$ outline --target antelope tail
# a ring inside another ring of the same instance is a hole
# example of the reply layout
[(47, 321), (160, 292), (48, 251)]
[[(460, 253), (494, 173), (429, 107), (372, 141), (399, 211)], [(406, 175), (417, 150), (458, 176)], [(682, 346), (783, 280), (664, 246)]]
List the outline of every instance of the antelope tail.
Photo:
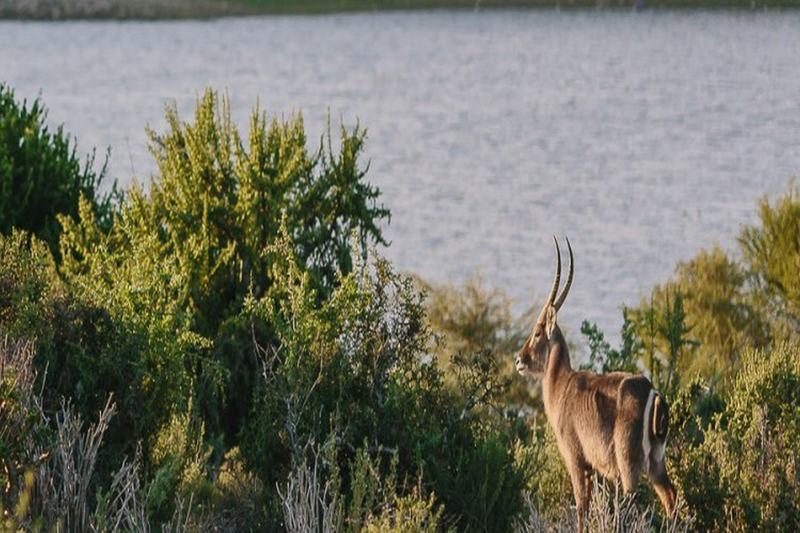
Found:
[(659, 393), (655, 392), (653, 407), (652, 420), (650, 426), (654, 437), (660, 441), (666, 440), (669, 427), (669, 411), (667, 403)]
[[(655, 389), (651, 389), (649, 394), (644, 413), (642, 437), (642, 446), (646, 468), (650, 468), (651, 460), (659, 461), (663, 460), (665, 443), (668, 431), (669, 421), (669, 415), (668, 406), (666, 402), (663, 398)], [(651, 450), (653, 453), (651, 457)]]

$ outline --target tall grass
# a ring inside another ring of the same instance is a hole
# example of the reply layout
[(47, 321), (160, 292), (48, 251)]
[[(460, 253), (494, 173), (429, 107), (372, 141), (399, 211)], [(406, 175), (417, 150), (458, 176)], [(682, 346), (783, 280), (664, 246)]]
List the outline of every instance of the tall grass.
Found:
[[(26, 341), (12, 341), (5, 336), (0, 344), (0, 460), (3, 483), (0, 495), (0, 532), (45, 529), (49, 531), (132, 531), (147, 532), (153, 529), (144, 504), (145, 495), (140, 479), (141, 464), (138, 454), (132, 461), (126, 460), (114, 475), (107, 493), (98, 492), (95, 478), (98, 453), (116, 408), (110, 396), (94, 422), (87, 425), (66, 400), (50, 418), (43, 408), (42, 391), (35, 388), (37, 373), (33, 364), (35, 353), (34, 343)], [(159, 530), (177, 532), (185, 531), (188, 527), (191, 502), (187, 505), (179, 501), (175, 515)]]
[[(594, 478), (592, 496), (586, 524), (588, 531), (595, 533), (650, 533), (655, 531), (661, 533), (684, 533), (693, 530), (694, 520), (686, 514), (685, 501), (678, 499), (675, 515), (670, 519), (660, 519), (658, 507), (641, 505), (636, 503), (636, 494), (624, 494), (618, 484), (603, 481)], [(536, 506), (531, 495), (527, 494), (525, 499), (528, 515), (526, 519), (518, 521), (515, 528), (518, 533), (533, 533), (570, 532), (575, 531), (577, 524), (574, 511), (565, 505), (563, 512), (557, 513), (555, 519), (547, 518), (540, 508)]]

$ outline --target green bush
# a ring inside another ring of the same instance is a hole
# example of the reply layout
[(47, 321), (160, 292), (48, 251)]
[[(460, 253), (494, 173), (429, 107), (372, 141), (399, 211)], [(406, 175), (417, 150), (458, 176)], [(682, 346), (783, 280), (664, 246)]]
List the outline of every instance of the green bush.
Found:
[(634, 323), (632, 322), (627, 308), (623, 308), (623, 325), (621, 329), (621, 337), (622, 343), (619, 349), (612, 349), (610, 345), (605, 339), (604, 333), (598, 328), (596, 324), (583, 321), (580, 329), (581, 333), (586, 339), (589, 350), (589, 360), (581, 368), (603, 373), (619, 371), (628, 372), (638, 372), (638, 361), (642, 356), (643, 344), (636, 334)]
[(411, 488), (407, 479), (398, 479), (398, 453), (383, 449), (369, 451), (366, 443), (355, 452), (346, 469), (349, 473), (348, 488), (343, 491), (343, 480), (336, 456), (336, 443), (331, 439), (320, 449), (313, 446), (303, 462), (295, 466), (283, 486), (278, 489), (284, 530), (290, 533), (303, 533), (309, 531), (332, 532), (397, 532), (442, 531), (443, 507), (437, 503), (434, 493), (427, 496), (420, 477)]
[[(630, 312), (636, 334), (644, 344), (643, 363), (650, 371), (654, 370), (651, 359), (664, 364), (673, 359), (675, 373), (688, 384), (695, 378), (729, 380), (735, 375), (744, 352), (754, 348), (764, 348), (781, 341), (797, 342), (800, 329), (800, 283), (796, 274), (800, 251), (796, 236), (800, 227), (800, 193), (795, 183), (791, 183), (787, 192), (772, 202), (765, 197), (758, 204), (758, 224), (745, 226), (738, 237), (740, 260), (736, 255), (728, 254), (717, 246), (701, 251), (689, 261), (678, 264), (675, 276), (666, 283), (653, 288), (651, 296)], [(675, 318), (685, 325), (685, 331), (675, 330)]]
[[(800, 525), (800, 467), (796, 452), (796, 444), (800, 438), (800, 353), (797, 346), (783, 345), (770, 351), (752, 350), (744, 356), (741, 369), (727, 394), (727, 400), (721, 410), (718, 399), (712, 416), (707, 412), (694, 418), (689, 440), (680, 434), (685, 424), (678, 425), (679, 445), (667, 447), (672, 455), (677, 484), (696, 518), (698, 528), (705, 530), (767, 531), (796, 531)], [(708, 405), (709, 399), (704, 395), (704, 404)]]
[(40, 305), (42, 301), (54, 302), (63, 293), (54, 261), (45, 244), (38, 239), (22, 231), (14, 231), (8, 236), (0, 234), (0, 308), (0, 325), (4, 334), (19, 339), (29, 339), (38, 338), (40, 343), (49, 343), (49, 336), (44, 332), (50, 330), (52, 316), (45, 312)]
[(64, 219), (65, 232), (61, 243), (64, 260), (62, 272), (70, 283), (84, 286), (100, 300), (125, 300), (125, 313), (152, 326), (170, 322), (177, 331), (191, 332), (205, 345), (206, 363), (190, 370), (196, 375), (196, 405), (212, 435), (223, 433), (228, 444), (233, 444), (249, 409), (259, 370), (252, 352), (252, 327), (270, 338), (265, 324), (251, 324), (239, 316), (247, 296), (261, 297), (272, 286), (272, 259), (263, 252), (275, 240), (282, 220), (292, 240), (296, 259), (310, 275), (321, 299), (331, 292), (338, 274), (351, 271), (350, 238), (354, 233), (361, 243), (383, 242), (378, 224), (389, 212), (376, 204), (377, 190), (365, 182), (359, 159), (366, 133), (357, 126), (351, 133), (342, 128), (337, 152), (329, 132), (317, 153), (308, 153), (302, 117), (271, 121), (255, 108), (246, 139), (231, 121), (228, 103), (209, 90), (199, 99), (193, 123), (181, 122), (174, 107), (166, 108), (168, 130), (163, 135), (150, 131), (151, 149), (158, 167), (147, 195), (135, 186), (120, 207), (119, 217), (108, 235), (84, 202), (79, 223)]
[(397, 474), (400, 479), (417, 477), (419, 472), (443, 506), (443, 523), (452, 523), (463, 529), (506, 528), (521, 507), (522, 473), (515, 466), (508, 439), (472, 415), (484, 402), (448, 389), (436, 364), (425, 356), (431, 337), (425, 323), (421, 297), (411, 280), (394, 274), (387, 263), (379, 260), (342, 279), (330, 298), (320, 304), (309, 274), (301, 271), (294, 260), (288, 239), (270, 250), (275, 259), (275, 284), (264, 298), (249, 301), (250, 317), (270, 323), (279, 336), (278, 348), (264, 353), (264, 382), (257, 392), (254, 410), (242, 439), (242, 454), (266, 487), (274, 486), (287, 476), (292, 465), (301, 463), (306, 444), (335, 440), (345, 488), (350, 486), (352, 475), (346, 468), (352, 454), (366, 442), (370, 449), (394, 450), (398, 457)]
[(776, 322), (773, 328), (777, 336), (797, 339), (797, 332), (800, 327), (800, 277), (797, 273), (800, 262), (800, 242), (797, 237), (800, 232), (800, 190), (795, 182), (791, 182), (787, 192), (771, 203), (766, 196), (758, 204), (759, 224), (745, 226), (738, 239), (745, 263), (754, 283), (754, 300), (766, 316)]
[(516, 443), (515, 454), (517, 463), (525, 475), (525, 491), (529, 502), (544, 519), (557, 520), (562, 517), (566, 508), (573, 503), (573, 495), (572, 488), (568, 473), (557, 445), (555, 436), (546, 421), (533, 423), (530, 439)]
[[(78, 221), (62, 217), (63, 289), (107, 313), (116, 348), (123, 353), (120, 369), (135, 361), (143, 396), (132, 395), (158, 421), (136, 435), (142, 442), (150, 514), (164, 521), (174, 509), (173, 494), (196, 494), (198, 505), (224, 510), (224, 490), (203, 481), (205, 468), (213, 472), (228, 447), (239, 443), (245, 466), (257, 476), (262, 500), (249, 518), (280, 527), (279, 499), (276, 489), (300, 462), (305, 445), (335, 440), (346, 500), (352, 499), (350, 466), (354, 451), (364, 444), (396, 451), (398, 475), (410, 479), (421, 474), (442, 506), (442, 520), (468, 530), (509, 525), (521, 504), (522, 475), (509, 448), (514, 431), (499, 416), (489, 423), (481, 412), (503, 387), (491, 383), (489, 397), (480, 389), (487, 381), (479, 371), (488, 359), (477, 353), (458, 363), (466, 368), (464, 383), (446, 385), (439, 367), (426, 361), (431, 342), (421, 298), (410, 279), (398, 277), (383, 260), (354, 272), (352, 246), (362, 251), (369, 242), (383, 242), (377, 223), (389, 213), (376, 205), (377, 190), (365, 183), (358, 162), (364, 131), (342, 132), (337, 152), (329, 134), (318, 154), (308, 155), (301, 118), (271, 123), (256, 109), (246, 143), (230, 121), (227, 102), (208, 91), (198, 103), (194, 123), (181, 123), (172, 107), (167, 109), (168, 132), (162, 136), (151, 132), (152, 150), (160, 169), (147, 195), (136, 187), (128, 193), (111, 230), (105, 231), (86, 198), (80, 201)], [(479, 507), (463, 497), (476, 482), (482, 487)], [(121, 398), (120, 419), (136, 411)], [(408, 486), (398, 492), (398, 506), (412, 495)]]
[(82, 195), (91, 200), (94, 211), (107, 229), (112, 217), (111, 195), (100, 195), (99, 189), (106, 172), (105, 163), (98, 172), (94, 170), (94, 152), (82, 165), (76, 154), (76, 146), (60, 126), (53, 133), (46, 124), (47, 114), (38, 98), (29, 106), (27, 102), (17, 103), (13, 90), (0, 82), (0, 233), (8, 234), (13, 227), (30, 231), (46, 242), (53, 253), (57, 252), (60, 227), (56, 216), (60, 214), (77, 216), (78, 198)]
[(186, 367), (198, 352), (196, 339), (175, 321), (158, 316), (149, 323), (138, 314), (129, 310), (130, 299), (120, 292), (95, 295), (80, 285), (63, 284), (58, 275), (52, 256), (44, 243), (21, 232), (14, 232), (10, 237), (0, 235), (0, 253), (4, 259), (0, 264), (0, 333), (16, 339), (35, 340), (37, 345), (36, 366), (44, 383), (43, 406), (48, 413), (58, 410), (63, 398), (69, 398), (76, 413), (84, 419), (93, 419), (103, 408), (109, 395), (113, 395), (118, 409), (105, 438), (107, 445), (99, 459), (98, 472), (104, 482), (125, 456), (133, 453), (139, 441), (149, 449), (159, 428), (170, 420), (170, 416), (191, 397), (191, 379)]
[(770, 337), (768, 319), (753, 301), (753, 291), (744, 267), (729, 257), (718, 247), (713, 247), (710, 251), (702, 250), (690, 261), (678, 264), (675, 279), (654, 288), (649, 301), (645, 301), (630, 313), (634, 330), (643, 343), (642, 361), (656, 376), (659, 370), (653, 366), (653, 359), (665, 368), (672, 361), (675, 373), (688, 383), (695, 378), (729, 377), (734, 374), (744, 351), (751, 348), (766, 346)]
[(467, 280), (461, 285), (432, 285), (419, 281), (420, 287), (427, 297), (425, 304), (427, 321), (437, 337), (432, 350), (447, 381), (454, 386), (463, 378), (454, 371), (464, 367), (464, 358), (472, 358), (475, 363), (482, 364), (484, 373), (494, 373), (493, 379), (504, 387), (501, 402), (514, 406), (541, 406), (541, 401), (526, 381), (519, 378), (514, 365), (514, 355), (527, 337), (532, 319), (530, 311), (518, 318), (513, 317), (511, 310), (511, 301), (501, 290), (489, 288), (479, 275)]

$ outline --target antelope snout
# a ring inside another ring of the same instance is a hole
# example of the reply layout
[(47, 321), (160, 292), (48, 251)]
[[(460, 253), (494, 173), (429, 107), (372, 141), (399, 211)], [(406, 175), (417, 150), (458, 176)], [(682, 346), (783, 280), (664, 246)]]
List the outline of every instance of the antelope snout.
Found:
[(518, 354), (515, 358), (515, 366), (517, 370), (520, 374), (524, 374), (527, 371), (528, 367), (527, 363), (525, 362), (523, 357), (522, 354)]

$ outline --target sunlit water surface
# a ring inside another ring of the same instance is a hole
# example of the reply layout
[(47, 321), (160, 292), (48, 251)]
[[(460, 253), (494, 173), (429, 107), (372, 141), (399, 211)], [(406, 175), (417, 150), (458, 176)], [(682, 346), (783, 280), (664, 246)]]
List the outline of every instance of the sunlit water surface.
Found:
[(369, 180), (379, 186), (393, 217), (384, 230), (392, 245), (384, 252), (400, 267), (436, 282), (461, 281), (479, 270), (488, 283), (505, 288), (520, 309), (547, 291), (553, 267), (552, 234), (569, 235), (577, 256), (575, 284), (559, 320), (574, 333), (585, 317), (613, 333), (620, 327), (620, 305), (637, 303), (653, 284), (669, 276), (677, 262), (716, 242), (732, 250), (741, 225), (755, 221), (755, 204), (760, 195), (780, 193), (800, 167), (800, 14), (700, 12), (671, 13), (495, 11), (491, 12), (432, 12), (160, 22), (0, 23), (0, 77), (28, 99), (41, 93), (53, 123), (63, 123), (79, 140), (79, 149), (112, 146), (111, 174), (125, 186), (135, 176), (144, 182), (155, 169), (146, 147), (145, 125), (164, 130), (163, 105), (173, 99), (187, 119), (199, 92), (207, 85), (230, 93), (235, 118), (243, 125), (256, 100), (268, 111), (286, 115), (301, 109), (315, 146), (328, 114), (352, 126), (358, 118), (368, 129)]

